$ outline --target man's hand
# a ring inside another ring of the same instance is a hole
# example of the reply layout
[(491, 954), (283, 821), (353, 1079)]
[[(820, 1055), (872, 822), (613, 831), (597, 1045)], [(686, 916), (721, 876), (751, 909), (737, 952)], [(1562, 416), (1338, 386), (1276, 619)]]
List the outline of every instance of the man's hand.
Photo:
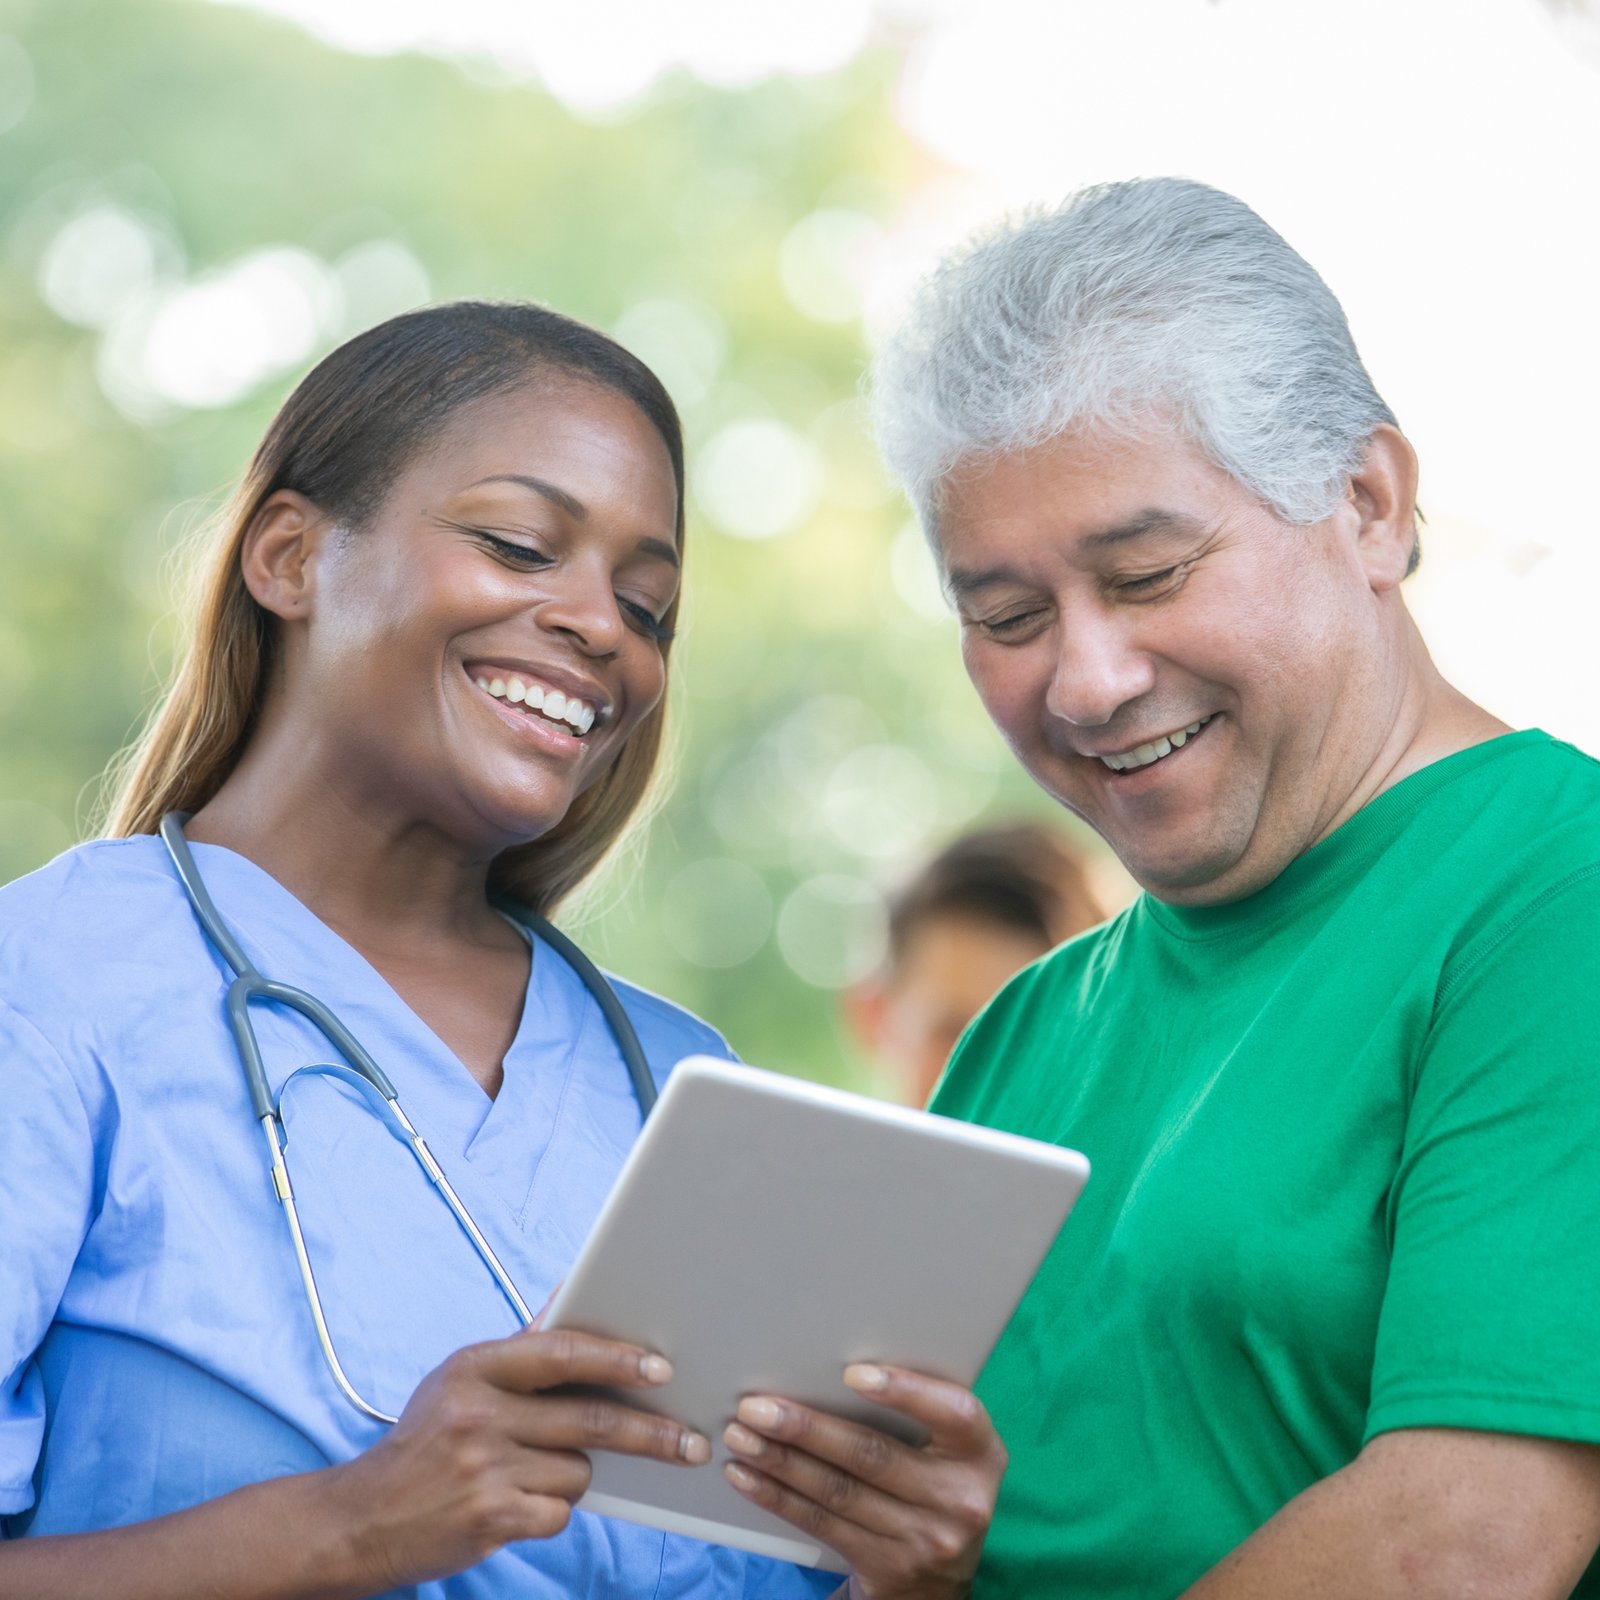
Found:
[(846, 1369), (845, 1381), (858, 1392), (925, 1425), (931, 1437), (924, 1447), (915, 1450), (870, 1427), (844, 1421), (780, 1398), (747, 1396), (723, 1439), (739, 1459), (724, 1470), (739, 1492), (839, 1552), (851, 1564), (851, 1600), (955, 1600), (969, 1592), (1007, 1461), (1006, 1452), (982, 1404), (966, 1389), (898, 1368), (857, 1365)]

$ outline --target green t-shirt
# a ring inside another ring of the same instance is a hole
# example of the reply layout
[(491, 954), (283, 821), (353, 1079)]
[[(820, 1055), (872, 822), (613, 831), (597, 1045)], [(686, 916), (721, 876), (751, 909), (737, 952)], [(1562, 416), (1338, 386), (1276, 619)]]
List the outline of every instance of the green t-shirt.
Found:
[[(1380, 796), (1256, 895), (1224, 906), (1179, 909), (1148, 898), (1020, 974), (972, 1025), (932, 1103), (939, 1112), (1083, 1149), (1093, 1165), (1088, 1187), (977, 1385), (1012, 1455), (976, 1592), (982, 1597), (1155, 1600), (1181, 1592), (1301, 1490), (1350, 1462), (1368, 1438), (1391, 1429), (1440, 1425), (1600, 1442), (1600, 763), (1536, 731), (1503, 736), (1427, 767)], [(1576, 1593), (1600, 1596), (1600, 1565)]]

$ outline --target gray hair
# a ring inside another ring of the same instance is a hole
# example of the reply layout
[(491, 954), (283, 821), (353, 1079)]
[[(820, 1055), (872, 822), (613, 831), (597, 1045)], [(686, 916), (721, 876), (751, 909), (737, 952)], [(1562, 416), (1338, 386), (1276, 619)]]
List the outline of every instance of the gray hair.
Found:
[(874, 371), (874, 406), (882, 449), (934, 539), (941, 483), (957, 463), (1029, 447), (1082, 424), (1130, 435), (1169, 420), (1212, 461), (1290, 523), (1315, 523), (1337, 507), (1376, 427), (1396, 420), (1362, 366), (1341, 307), (1317, 273), (1243, 201), (1192, 181), (1161, 177), (1084, 188), (1056, 211), (1031, 213), (999, 226), (950, 257), (924, 282), (905, 321), (880, 352)]

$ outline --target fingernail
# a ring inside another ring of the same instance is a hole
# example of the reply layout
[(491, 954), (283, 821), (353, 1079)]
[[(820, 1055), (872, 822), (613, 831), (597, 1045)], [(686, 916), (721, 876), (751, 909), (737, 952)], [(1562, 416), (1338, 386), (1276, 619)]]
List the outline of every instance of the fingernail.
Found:
[(725, 1464), (724, 1471), (725, 1477), (737, 1488), (748, 1490), (753, 1489), (757, 1481), (754, 1474), (737, 1462), (730, 1462)]
[(781, 1419), (781, 1409), (774, 1401), (760, 1398), (748, 1398), (740, 1401), (736, 1413), (740, 1420), (756, 1428), (768, 1428), (775, 1427)]
[(850, 1387), (861, 1392), (880, 1392), (886, 1388), (889, 1380), (887, 1372), (883, 1368), (871, 1364), (855, 1363), (846, 1367), (843, 1374), (844, 1382)]
[(711, 1444), (703, 1435), (691, 1432), (681, 1435), (679, 1443), (679, 1457), (688, 1464), (699, 1465), (708, 1463), (711, 1458)]
[(647, 1354), (640, 1359), (639, 1369), (641, 1377), (646, 1381), (653, 1384), (663, 1384), (671, 1380), (673, 1373), (672, 1364), (665, 1358), (656, 1354)]
[(759, 1455), (765, 1447), (765, 1441), (738, 1423), (729, 1423), (724, 1430), (723, 1439), (729, 1448), (743, 1454), (754, 1456)]

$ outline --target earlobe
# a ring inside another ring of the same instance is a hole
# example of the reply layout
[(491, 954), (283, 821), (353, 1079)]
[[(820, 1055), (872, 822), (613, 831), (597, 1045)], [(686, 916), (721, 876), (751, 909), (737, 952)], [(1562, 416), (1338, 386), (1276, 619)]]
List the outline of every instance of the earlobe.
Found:
[(1357, 556), (1375, 593), (1382, 593), (1396, 588), (1409, 571), (1416, 542), (1416, 500), (1418, 469), (1414, 450), (1396, 427), (1382, 423), (1368, 441), (1364, 458), (1351, 480), (1351, 498), (1360, 519), (1357, 534)]
[(241, 574), (253, 598), (267, 611), (285, 620), (306, 615), (314, 597), (317, 558), (330, 521), (309, 499), (294, 490), (279, 490), (258, 508), (240, 549)]

